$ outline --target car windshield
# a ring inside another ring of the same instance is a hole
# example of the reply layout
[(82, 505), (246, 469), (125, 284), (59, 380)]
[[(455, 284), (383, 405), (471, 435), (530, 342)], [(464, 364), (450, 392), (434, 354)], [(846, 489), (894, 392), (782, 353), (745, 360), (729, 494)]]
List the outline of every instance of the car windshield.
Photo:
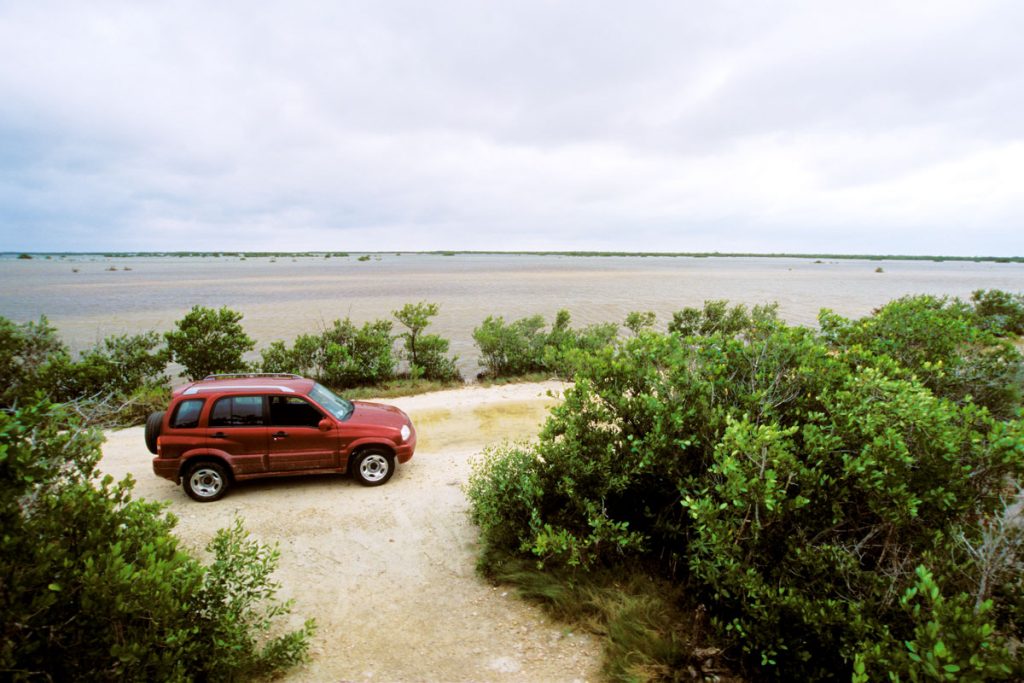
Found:
[(339, 420), (345, 420), (350, 416), (354, 409), (353, 403), (345, 399), (338, 396), (325, 387), (317, 383), (310, 392), (310, 397)]

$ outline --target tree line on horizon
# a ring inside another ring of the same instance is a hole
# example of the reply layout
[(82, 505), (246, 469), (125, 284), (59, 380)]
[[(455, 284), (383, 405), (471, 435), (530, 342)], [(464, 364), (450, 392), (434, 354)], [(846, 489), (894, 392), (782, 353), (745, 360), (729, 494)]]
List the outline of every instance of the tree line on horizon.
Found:
[[(506, 255), (592, 257), (674, 257), (705, 258), (793, 258), (851, 260), (878, 260), (995, 262), (1000, 263), (1024, 263), (1024, 256), (999, 256), (989, 255), (967, 256), (939, 255), (861, 254), (803, 253), (773, 252), (766, 253), (748, 252), (654, 252), (632, 251), (484, 251), (462, 250), (406, 251), (381, 251), (359, 252), (365, 255), (401, 254), (416, 254), (450, 256), (461, 255)], [(305, 257), (317, 258), (348, 257), (350, 253), (342, 251), (314, 251), (298, 252), (276, 251), (142, 251), (130, 252), (0, 252), (0, 256), (17, 254), (17, 259), (30, 260), (37, 256), (45, 258), (75, 256), (102, 256), (108, 258), (148, 257), (205, 257), (272, 258)]]

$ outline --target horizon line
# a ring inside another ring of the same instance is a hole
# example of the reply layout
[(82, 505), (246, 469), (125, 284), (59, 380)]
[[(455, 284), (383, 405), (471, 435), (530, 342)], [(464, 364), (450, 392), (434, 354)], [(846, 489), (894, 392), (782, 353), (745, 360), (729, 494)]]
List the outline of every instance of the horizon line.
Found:
[(337, 250), (261, 251), (208, 250), (54, 251), (0, 251), (0, 257), (31, 258), (35, 256), (49, 257), (58, 256), (99, 256), (115, 258), (132, 256), (169, 257), (197, 256), (202, 257), (236, 256), (241, 257), (273, 257), (300, 256), (345, 257), (351, 253), (372, 255), (403, 254), (451, 256), (460, 255), (504, 255), (591, 257), (678, 257), (711, 258), (820, 258), (855, 260), (910, 260), (1024, 262), (1024, 256), (1000, 256), (986, 255), (964, 256), (947, 255), (873, 254), (811, 253), (781, 252), (722, 252), (716, 251), (684, 252), (577, 250), (383, 250), (367, 251), (357, 250), (349, 252)]

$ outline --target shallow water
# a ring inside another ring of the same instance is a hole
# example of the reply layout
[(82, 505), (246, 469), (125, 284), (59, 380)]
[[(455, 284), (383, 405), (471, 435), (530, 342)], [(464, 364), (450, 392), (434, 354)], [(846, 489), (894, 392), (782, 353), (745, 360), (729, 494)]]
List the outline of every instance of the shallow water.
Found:
[(654, 310), (663, 328), (673, 311), (714, 298), (752, 305), (778, 301), (782, 318), (792, 323), (814, 325), (820, 308), (828, 308), (847, 316), (859, 317), (901, 295), (923, 293), (968, 297), (973, 290), (995, 288), (1017, 292), (1024, 291), (1024, 263), (841, 260), (820, 262), (804, 258), (579, 257), (558, 256), (385, 254), (362, 263), (355, 258), (326, 258), (148, 257), (115, 258), (85, 257), (22, 260), (0, 259), (0, 315), (22, 322), (46, 315), (72, 349), (81, 350), (113, 334), (169, 330), (193, 305), (226, 306), (244, 313), (243, 325), (261, 349), (275, 339), (292, 340), (297, 334), (316, 331), (337, 318), (351, 317), (356, 323), (386, 317), (406, 303), (425, 301), (440, 303), (440, 313), (429, 331), (449, 338), (464, 376), (473, 377), (478, 370), (472, 331), (489, 315), (500, 315), (509, 320), (540, 313), (550, 322), (561, 307), (571, 311), (574, 326), (609, 321), (621, 323), (631, 310)]

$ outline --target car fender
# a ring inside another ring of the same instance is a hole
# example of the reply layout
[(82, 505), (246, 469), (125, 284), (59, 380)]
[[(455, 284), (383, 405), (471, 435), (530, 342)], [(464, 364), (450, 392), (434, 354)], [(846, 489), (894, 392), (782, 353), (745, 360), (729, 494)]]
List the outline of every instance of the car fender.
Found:
[(235, 475), (234, 469), (231, 464), (231, 459), (225, 451), (205, 447), (190, 450), (180, 456), (179, 460), (180, 462), (178, 470), (180, 478), (181, 477), (191, 461), (198, 459), (216, 460), (225, 466), (232, 475)]
[(396, 446), (392, 441), (376, 436), (370, 436), (357, 439), (351, 442), (348, 447), (346, 455), (351, 458), (352, 454), (365, 447), (376, 447), (385, 448), (393, 454), (396, 452)]

